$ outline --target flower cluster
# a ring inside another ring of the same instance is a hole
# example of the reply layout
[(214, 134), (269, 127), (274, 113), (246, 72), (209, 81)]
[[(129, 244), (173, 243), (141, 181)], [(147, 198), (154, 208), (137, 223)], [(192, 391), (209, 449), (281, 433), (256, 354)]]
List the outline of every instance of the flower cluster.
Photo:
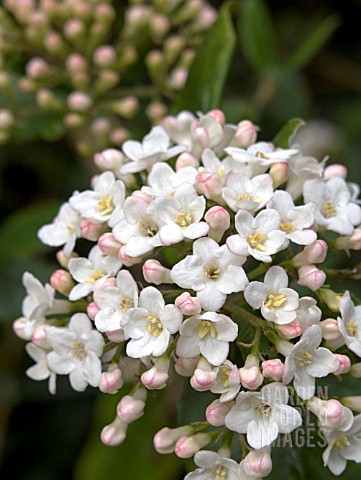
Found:
[[(114, 421), (102, 429), (101, 438), (106, 445), (119, 445), (125, 438), (128, 425), (143, 415), (148, 391), (166, 388), (170, 375), (188, 376), (191, 387), (198, 392), (211, 391), (215, 397), (198, 422), (172, 429), (165, 427), (154, 436), (154, 448), (161, 453), (174, 453), (182, 458), (193, 457), (198, 468), (185, 479), (237, 479), (264, 478), (272, 469), (272, 443), (302, 426), (306, 412), (318, 418), (318, 427), (328, 445), (323, 454), (324, 465), (337, 475), (345, 469), (347, 460), (361, 461), (361, 422), (359, 397), (326, 400), (319, 397), (316, 380), (331, 375), (361, 376), (361, 363), (356, 363), (361, 354), (361, 311), (350, 291), (334, 292), (324, 281), (338, 271), (328, 267), (328, 250), (361, 250), (361, 209), (358, 203), (358, 185), (346, 182), (345, 168), (304, 156), (297, 145), (284, 149), (271, 142), (257, 141), (258, 128), (246, 119), (237, 125), (227, 124), (222, 110), (195, 115), (186, 111), (165, 118), (160, 126), (155, 127), (140, 141), (127, 140), (120, 151), (108, 149), (96, 155), (96, 162), (104, 171), (92, 179), (90, 190), (75, 192), (61, 207), (53, 222), (40, 228), (39, 237), (46, 245), (62, 248), (57, 255), (60, 267), (44, 287), (30, 272), (22, 277), (27, 294), (22, 306), (23, 316), (14, 322), (15, 334), (27, 341), (26, 350), (36, 363), (26, 373), (35, 380), (48, 379), (50, 392), (55, 393), (57, 375), (67, 375), (74, 390), (83, 391), (89, 384), (106, 393), (117, 394), (125, 376), (132, 389), (120, 399)], [(241, 438), (243, 458), (235, 458), (233, 437)], [(133, 379), (124, 366), (133, 361), (137, 372)], [(74, 252), (76, 246), (88, 254), (81, 256)], [(351, 278), (356, 269), (342, 271)]]
[[(4, 142), (34, 117), (51, 119), (52, 126), (43, 135), (58, 135), (72, 130), (78, 152), (89, 155), (108, 146), (121, 144), (128, 136), (127, 122), (138, 113), (140, 99), (148, 99), (147, 116), (153, 122), (158, 122), (167, 112), (169, 100), (175, 98), (184, 85), (199, 44), (203, 41), (205, 34), (216, 18), (217, 12), (204, 0), (161, 2), (155, 0), (131, 1), (124, 8), (109, 0), (5, 0), (0, 8), (0, 95), (3, 102), (0, 111), (0, 142)], [(18, 65), (25, 66), (23, 71)]]

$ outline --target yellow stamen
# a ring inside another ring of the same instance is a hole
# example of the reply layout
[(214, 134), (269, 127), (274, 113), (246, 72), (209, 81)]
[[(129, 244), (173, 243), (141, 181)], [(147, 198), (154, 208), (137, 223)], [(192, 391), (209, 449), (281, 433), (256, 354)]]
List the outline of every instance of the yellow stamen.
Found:
[(192, 224), (193, 221), (192, 216), (190, 212), (185, 213), (183, 212), (179, 212), (178, 214), (177, 212), (177, 216), (175, 219), (175, 223), (176, 223), (183, 229), (187, 228), (188, 226)]
[(263, 159), (267, 159), (268, 161), (269, 157), (265, 155), (262, 151), (257, 151), (255, 155), (255, 157)]
[(241, 195), (238, 196), (238, 200), (241, 201), (252, 201), (252, 194), (248, 193), (247, 194)]
[(215, 480), (226, 480), (227, 476), (227, 468), (221, 465), (216, 468), (216, 476)]
[(264, 301), (264, 306), (273, 311), (274, 311), (287, 301), (287, 299), (285, 295), (281, 294), (277, 295), (269, 294), (267, 297), (265, 303)]
[(330, 201), (326, 201), (323, 206), (322, 208), (322, 212), (325, 217), (328, 218), (332, 217), (333, 216), (337, 213), (337, 210)]
[(140, 221), (139, 220), (140, 229), (141, 233), (146, 235), (150, 237), (153, 237), (157, 234), (158, 230), (158, 229), (157, 225), (153, 224), (151, 225), (147, 224), (147, 225)]
[(358, 332), (358, 326), (356, 322), (352, 320), (350, 320), (346, 325), (346, 330), (349, 335), (352, 336), (356, 337)]
[(255, 409), (258, 414), (262, 416), (268, 417), (270, 414), (271, 408), (268, 404), (262, 403), (261, 402)]
[(76, 228), (75, 227), (77, 223), (75, 220), (72, 220), (67, 226), (67, 230), (69, 234), (74, 234), (76, 232)]
[(336, 440), (333, 445), (333, 448), (338, 448), (342, 449), (347, 446), (350, 446), (350, 443), (345, 435), (343, 435), (336, 439)]
[(83, 361), (85, 354), (85, 348), (83, 343), (79, 342), (76, 342), (72, 344), (71, 343), (70, 347), (72, 350), (72, 354), (77, 360), (82, 361)]
[(123, 312), (126, 313), (129, 309), (133, 307), (133, 302), (129, 299), (124, 299), (120, 302), (120, 306)]
[(93, 270), (92, 272), (92, 276), (85, 279), (85, 282), (92, 283), (93, 283), (101, 278), (105, 275), (104, 271), (101, 269), (97, 269), (99, 270)]
[(215, 261), (213, 259), (211, 262), (211, 266), (207, 265), (205, 267), (205, 276), (213, 280), (218, 278), (221, 270), (218, 267)]
[(284, 218), (281, 218), (281, 222), (280, 226), (281, 230), (288, 234), (293, 232), (297, 229), (290, 223), (286, 223), (284, 222)]
[(98, 203), (98, 208), (100, 212), (101, 215), (107, 215), (111, 213), (114, 209), (115, 207), (113, 203), (113, 199), (112, 195), (102, 195), (102, 196)]
[(147, 318), (147, 319), (149, 322), (148, 328), (147, 329), (152, 335), (156, 337), (160, 335), (162, 333), (163, 329), (163, 325), (161, 321), (155, 317), (151, 315), (150, 314)]
[(223, 384), (225, 388), (228, 388), (230, 385), (229, 377), (231, 372), (231, 370), (227, 368), (222, 368), (221, 371), (220, 375), (221, 379), (225, 382)]
[(199, 325), (198, 330), (198, 335), (200, 339), (206, 338), (205, 337), (209, 334), (210, 334), (212, 338), (216, 338), (217, 333), (213, 323), (207, 320), (202, 320)]
[(257, 232), (254, 234), (248, 235), (247, 240), (251, 248), (261, 251), (266, 251), (266, 247), (261, 243), (264, 241), (265, 237), (262, 233), (258, 232)]
[(222, 167), (218, 168), (217, 173), (219, 177), (223, 180), (224, 178), (224, 172), (222, 168), (220, 168)]
[(297, 365), (301, 367), (306, 367), (304, 366), (312, 364), (312, 354), (308, 352), (303, 352), (303, 356), (302, 354), (299, 356), (295, 357), (295, 361)]

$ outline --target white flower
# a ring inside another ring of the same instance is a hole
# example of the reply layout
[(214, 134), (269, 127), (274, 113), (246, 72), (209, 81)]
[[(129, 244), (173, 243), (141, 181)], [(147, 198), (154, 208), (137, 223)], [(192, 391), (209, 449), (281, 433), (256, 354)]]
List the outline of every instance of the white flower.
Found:
[(318, 225), (327, 229), (343, 235), (349, 235), (353, 233), (354, 227), (361, 223), (361, 210), (360, 206), (352, 202), (351, 193), (344, 179), (337, 177), (332, 177), (326, 181), (322, 181), (316, 179), (305, 182), (303, 190), (304, 202), (313, 204), (315, 212), (315, 218)]
[(351, 299), (350, 293), (347, 290), (340, 301), (340, 306), (341, 318), (338, 316), (338, 326), (341, 334), (348, 348), (358, 356), (361, 357), (361, 306), (355, 306)]
[(73, 195), (69, 201), (72, 207), (80, 213), (83, 218), (86, 218), (95, 223), (100, 223), (109, 222), (109, 225), (112, 226), (112, 218), (114, 218), (116, 213), (122, 208), (125, 196), (125, 188), (124, 183), (120, 180), (116, 180), (114, 174), (109, 171), (103, 173), (98, 177), (93, 190), (89, 190)]
[(211, 393), (221, 394), (219, 400), (221, 402), (228, 402), (234, 399), (238, 393), (240, 389), (240, 376), (239, 371), (237, 365), (233, 365), (229, 360), (225, 360), (225, 361), (219, 368), (217, 373), (216, 382), (210, 389)]
[(77, 239), (81, 236), (80, 226), (80, 221), (81, 217), (77, 211), (73, 209), (69, 203), (65, 203), (61, 206), (57, 215), (52, 223), (43, 226), (39, 229), (38, 234), (39, 239), (45, 244), (51, 246), (56, 247), (64, 245), (63, 251), (65, 256), (67, 257), (72, 253)]
[(189, 255), (183, 260), (174, 266), (171, 272), (171, 277), (174, 282), (181, 287), (186, 289), (190, 288), (197, 292), (197, 296), (205, 310), (215, 311), (222, 307), (226, 300), (227, 294), (242, 291), (249, 282), (244, 271), (241, 267), (245, 261), (244, 257), (235, 255), (228, 251), (226, 244), (220, 247), (214, 240), (208, 238), (200, 238), (193, 243), (193, 255)]
[(86, 296), (93, 291), (97, 281), (108, 275), (113, 276), (118, 272), (122, 265), (121, 261), (118, 258), (105, 255), (101, 252), (100, 248), (96, 245), (91, 250), (87, 258), (74, 258), (70, 260), (68, 265), (70, 273), (74, 279), (79, 283), (74, 286), (69, 295), (69, 300), (74, 301)]
[(286, 233), (281, 230), (281, 218), (278, 212), (272, 209), (268, 209), (260, 212), (255, 218), (248, 212), (244, 210), (240, 210), (235, 217), (235, 225), (238, 235), (233, 235), (227, 238), (227, 245), (230, 251), (237, 255), (251, 255), (256, 259), (263, 262), (272, 262), (271, 256), (283, 248)]
[(288, 384), (294, 378), (293, 384), (296, 391), (300, 398), (307, 400), (311, 398), (315, 392), (315, 378), (322, 378), (335, 371), (339, 368), (339, 362), (333, 353), (326, 348), (319, 347), (322, 340), (322, 331), (320, 326), (316, 324), (309, 327), (303, 334), (300, 339), (294, 346), (290, 354), (286, 356), (285, 365), (285, 370), (283, 378), (283, 383)]
[(37, 363), (26, 370), (26, 375), (31, 379), (39, 381), (49, 379), (48, 386), (50, 393), (55, 394), (56, 392), (56, 374), (49, 369), (47, 361), (47, 356), (48, 352), (38, 347), (30, 342), (25, 345), (25, 349), (28, 355)]
[(84, 391), (88, 384), (94, 387), (98, 387), (101, 377), (101, 362), (99, 358), (103, 354), (104, 340), (101, 334), (97, 331), (92, 329), (92, 324), (86, 314), (78, 313), (71, 317), (68, 327), (46, 327), (45, 332), (49, 343), (54, 351), (50, 352), (47, 357), (48, 365), (51, 370), (58, 374), (65, 375), (69, 374), (69, 379), (72, 387), (77, 391)]
[(168, 196), (171, 197), (174, 193), (178, 186), (182, 185), (184, 183), (189, 183), (194, 186), (197, 173), (197, 169), (190, 167), (185, 167), (180, 169), (176, 172), (166, 163), (157, 163), (152, 167), (147, 180), (148, 186), (143, 186), (142, 191), (152, 197)]
[(222, 197), (230, 208), (236, 212), (241, 209), (253, 212), (257, 211), (264, 207), (266, 203), (270, 200), (273, 194), (273, 181), (271, 176), (267, 174), (255, 176), (251, 179), (236, 171), (232, 171), (226, 177), (225, 186), (222, 190)]
[(238, 464), (234, 460), (220, 456), (217, 452), (201, 450), (196, 453), (194, 457), (194, 462), (199, 467), (194, 471), (187, 474), (184, 480), (243, 480), (243, 477), (240, 477), (238, 473)]
[(289, 323), (296, 319), (297, 315), (296, 311), (299, 306), (299, 295), (295, 290), (288, 288), (288, 276), (284, 269), (278, 266), (272, 266), (265, 275), (264, 279), (264, 283), (256, 281), (251, 282), (246, 288), (244, 294), (247, 303), (255, 309), (261, 309), (261, 314), (266, 320), (274, 322), (281, 325)]
[(130, 309), (126, 312), (121, 321), (121, 328), (124, 330), (126, 338), (132, 339), (128, 342), (126, 349), (127, 355), (133, 358), (138, 358), (152, 355), (158, 357), (166, 351), (169, 345), (170, 335), (177, 332), (182, 321), (183, 316), (179, 308), (174, 305), (165, 305), (162, 294), (155, 287), (147, 287), (140, 292), (139, 301), (139, 307)]
[(304, 156), (300, 153), (289, 158), (288, 162), (289, 172), (289, 178), (287, 184), (286, 191), (291, 195), (293, 199), (297, 199), (302, 193), (304, 183), (308, 180), (317, 178), (321, 178), (327, 158), (324, 159), (321, 163), (316, 159), (312, 157)]
[(201, 315), (196, 315), (189, 318), (184, 321), (179, 330), (180, 336), (177, 343), (176, 351), (178, 356), (186, 358), (194, 357), (201, 354), (213, 365), (218, 366), (222, 364), (227, 358), (229, 350), (229, 343), (236, 339), (238, 332), (238, 327), (231, 318), (225, 315), (212, 312), (206, 312)]
[(334, 475), (340, 475), (345, 469), (347, 464), (347, 460), (351, 460), (361, 464), (361, 413), (355, 417), (351, 428), (346, 431), (341, 431), (337, 429), (328, 430), (324, 430), (323, 433), (327, 440), (328, 445), (324, 452), (322, 457), (324, 462), (324, 466), (328, 466), (328, 467)]
[(299, 306), (296, 311), (297, 316), (296, 320), (301, 326), (303, 331), (304, 331), (313, 324), (317, 324), (320, 320), (322, 315), (322, 311), (317, 305), (317, 301), (312, 297), (305, 296), (299, 299)]
[(188, 111), (182, 111), (175, 116), (166, 116), (163, 120), (162, 125), (166, 132), (174, 143), (186, 146), (189, 151), (192, 147), (192, 140), (191, 125), (196, 121), (196, 117), (192, 113)]
[(120, 221), (114, 226), (113, 231), (114, 238), (121, 243), (125, 245), (125, 254), (134, 257), (142, 256), (152, 251), (154, 247), (162, 245), (159, 235), (159, 231), (163, 223), (158, 217), (153, 205), (151, 205), (146, 201), (140, 198), (131, 197), (127, 198), (124, 204), (124, 213), (126, 218)]
[(193, 186), (188, 183), (184, 183), (183, 185), (179, 186), (172, 197), (161, 197), (155, 200), (154, 206), (157, 210), (159, 218), (166, 224), (160, 229), (159, 236), (163, 245), (169, 245), (181, 242), (184, 238), (195, 239), (207, 235), (209, 228), (208, 224), (201, 220), (203, 216), (206, 204), (205, 197), (197, 195), (197, 192)]
[(309, 245), (315, 242), (317, 238), (317, 234), (312, 230), (309, 229), (314, 222), (314, 217), (313, 208), (311, 204), (304, 205), (295, 207), (292, 197), (286, 192), (278, 189), (266, 207), (271, 208), (277, 211), (281, 216), (281, 230), (285, 232), (287, 239), (299, 245)]
[(164, 129), (160, 125), (152, 128), (150, 132), (145, 136), (142, 142), (130, 140), (123, 143), (123, 151), (127, 158), (131, 160), (130, 162), (124, 165), (120, 170), (121, 175), (138, 172), (146, 169), (150, 169), (155, 163), (167, 160), (175, 156), (184, 151), (184, 146), (176, 146), (169, 149), (170, 140)]
[(278, 382), (274, 382), (265, 386), (258, 392), (240, 392), (237, 397), (235, 404), (225, 418), (225, 425), (232, 431), (247, 434), (247, 441), (252, 448), (259, 449), (271, 444), (277, 437), (279, 433), (290, 433), (302, 424), (302, 418), (297, 410), (287, 405), (289, 397), (287, 387)]
[(138, 288), (136, 283), (130, 272), (126, 270), (120, 270), (114, 283), (110, 284), (105, 278), (97, 283), (94, 289), (94, 293), (93, 298), (99, 310), (95, 317), (95, 327), (101, 332), (120, 330), (120, 322), (125, 313), (131, 308), (138, 306)]
[(221, 180), (224, 185), (225, 178), (229, 170), (226, 166), (223, 161), (221, 161), (211, 149), (205, 149), (202, 154), (202, 161), (203, 167), (199, 167), (199, 172), (208, 172), (217, 174)]

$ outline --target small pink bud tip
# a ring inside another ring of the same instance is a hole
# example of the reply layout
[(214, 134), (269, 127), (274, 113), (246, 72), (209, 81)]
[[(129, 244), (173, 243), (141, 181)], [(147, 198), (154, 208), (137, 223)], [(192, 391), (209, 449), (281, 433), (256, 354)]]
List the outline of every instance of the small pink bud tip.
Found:
[(262, 362), (262, 372), (264, 377), (269, 378), (277, 382), (281, 380), (283, 376), (285, 367), (283, 362), (279, 359), (275, 359), (267, 360)]
[(201, 306), (199, 301), (197, 297), (192, 297), (189, 292), (185, 292), (178, 296), (175, 300), (175, 304), (181, 311), (183, 315), (191, 316), (194, 315), (199, 314), (201, 311)]
[(121, 388), (123, 384), (122, 372), (118, 367), (113, 369), (102, 373), (101, 379), (99, 384), (99, 388), (103, 393), (107, 393), (114, 394)]
[(298, 272), (299, 277), (298, 284), (309, 288), (313, 291), (317, 291), (325, 282), (326, 278), (326, 273), (320, 270), (314, 265), (305, 265), (301, 266)]
[(118, 242), (110, 232), (105, 233), (99, 237), (98, 241), (98, 245), (103, 254), (111, 256), (118, 256), (119, 252), (120, 249), (122, 245)]
[(143, 268), (143, 274), (144, 278), (147, 282), (152, 284), (159, 285), (165, 283), (173, 283), (171, 279), (170, 273), (170, 269), (163, 267), (159, 261), (153, 259), (149, 259), (144, 263)]
[(130, 424), (140, 418), (144, 413), (145, 402), (141, 399), (129, 395), (125, 395), (118, 404), (117, 409), (117, 416), (122, 422)]
[(256, 141), (257, 137), (257, 132), (258, 128), (249, 120), (244, 120), (239, 123), (236, 130), (235, 137), (237, 144), (240, 148), (247, 148), (252, 145)]
[(347, 355), (339, 354), (335, 354), (336, 357), (339, 361), (339, 369), (332, 373), (334, 373), (334, 375), (340, 375), (345, 374), (350, 372), (351, 367), (351, 363), (350, 359)]
[(222, 403), (217, 399), (208, 406), (206, 410), (206, 418), (208, 422), (213, 426), (223, 426), (225, 423), (225, 418), (231, 409), (234, 403), (232, 402)]

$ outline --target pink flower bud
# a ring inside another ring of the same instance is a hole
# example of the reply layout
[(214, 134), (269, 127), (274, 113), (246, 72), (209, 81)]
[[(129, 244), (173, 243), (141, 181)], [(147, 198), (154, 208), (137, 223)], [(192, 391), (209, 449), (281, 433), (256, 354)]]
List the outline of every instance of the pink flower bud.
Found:
[(119, 243), (110, 232), (105, 233), (99, 237), (98, 241), (98, 245), (103, 254), (111, 256), (118, 256), (120, 248), (121, 248), (122, 244)]
[(223, 426), (225, 423), (225, 418), (231, 409), (235, 402), (222, 403), (217, 399), (207, 406), (206, 413), (206, 418), (209, 424), (213, 426)]
[(340, 333), (337, 320), (332, 318), (328, 318), (318, 323), (320, 324), (318, 325), (320, 326), (322, 330), (322, 334), (323, 338), (327, 341), (330, 341), (337, 340), (341, 338), (341, 333)]
[[(111, 124), (110, 120), (106, 117), (99, 117), (93, 120), (90, 127), (91, 128), (91, 132), (95, 135), (103, 137), (108, 135), (111, 130), (112, 125)], [(109, 170), (109, 168), (105, 168), (104, 170)], [(110, 168), (111, 171), (114, 168)], [(98, 155), (100, 154), (95, 154)], [(95, 162), (95, 157), (94, 160)]]
[(77, 53), (71, 53), (67, 58), (65, 63), (66, 65), (67, 70), (72, 73), (83, 72), (87, 69), (87, 62), (85, 58), (81, 55)]
[(94, 320), (96, 315), (100, 310), (96, 303), (94, 302), (92, 302), (87, 305), (87, 315), (88, 315), (90, 319)]
[(100, 224), (94, 223), (87, 219), (83, 218), (80, 222), (80, 228), (82, 235), (82, 237), (88, 240), (93, 241), (97, 241), (100, 236), (102, 235), (107, 228), (107, 224)]
[(157, 432), (153, 440), (154, 447), (157, 452), (161, 454), (168, 454), (174, 452), (175, 446), (177, 441), (181, 438), (192, 434), (194, 429), (191, 425), (188, 425), (173, 429), (166, 427)]
[(28, 76), (35, 79), (39, 79), (45, 77), (49, 72), (49, 66), (46, 61), (41, 58), (35, 57), (34, 57), (27, 63), (26, 68), (26, 72)]
[(174, 451), (176, 455), (180, 458), (190, 458), (201, 449), (208, 444), (211, 440), (211, 436), (206, 433), (198, 433), (192, 436), (183, 436), (176, 442)]
[(94, 13), (93, 15), (95, 19), (96, 17), (98, 21), (102, 22), (107, 23), (111, 22), (114, 18), (115, 16), (115, 12), (114, 8), (110, 5), (106, 3), (100, 3), (94, 7)]
[(217, 376), (217, 372), (210, 370), (205, 370), (197, 368), (194, 373), (190, 380), (190, 383), (193, 388), (198, 391), (207, 391), (215, 384)]
[(240, 368), (239, 371), (240, 377), (240, 381), (243, 387), (252, 390), (256, 389), (263, 384), (263, 376), (260, 371), (259, 365), (259, 361), (257, 357), (251, 354), (247, 356), (244, 367)]
[(348, 250), (361, 250), (361, 228), (356, 228), (352, 234), (348, 236), (346, 236), (338, 237), (335, 241), (335, 246), (337, 249)]
[(106, 426), (102, 429), (101, 436), (100, 436), (102, 443), (108, 446), (116, 446), (121, 444), (125, 440), (128, 426), (128, 424), (123, 422), (116, 417), (114, 421), (110, 424)]
[(47, 325), (45, 324), (40, 324), (35, 330), (31, 338), (32, 342), (38, 347), (44, 349), (49, 349), (50, 347), (49, 343), (48, 343), (45, 331), (45, 329)]
[(339, 164), (334, 164), (327, 166), (324, 171), (323, 175), (325, 179), (328, 179), (335, 176), (340, 177), (344, 179), (346, 179), (348, 172), (347, 168), (343, 165)]
[(13, 114), (10, 110), (6, 109), (0, 109), (0, 130), (5, 130), (9, 129), (14, 125), (15, 121), (14, 115)]
[(54, 271), (50, 279), (50, 283), (55, 290), (61, 293), (67, 297), (74, 286), (74, 282), (70, 274), (65, 270), (60, 269), (55, 271)]
[(224, 201), (220, 198), (223, 185), (220, 177), (215, 173), (206, 172), (202, 172), (197, 175), (196, 180), (196, 188), (198, 193), (203, 194), (206, 198), (211, 199), (216, 201), (220, 200), (221, 204)]
[(218, 109), (214, 109), (206, 113), (209, 115), (213, 116), (220, 125), (224, 126), (226, 121), (225, 115), (224, 112)]
[(127, 96), (120, 100), (113, 102), (112, 101), (111, 110), (124, 118), (129, 119), (133, 117), (136, 113), (139, 108), (139, 102), (137, 98), (132, 96)]
[(168, 111), (167, 107), (165, 104), (158, 100), (154, 100), (147, 106), (146, 111), (146, 113), (147, 117), (151, 120), (153, 124), (157, 124), (160, 123), (163, 118), (164, 118)]
[(152, 390), (155, 389), (162, 389), (166, 387), (166, 383), (169, 377), (168, 370), (169, 370), (170, 362), (169, 358), (165, 357), (159, 357), (153, 367), (149, 370), (145, 372), (141, 375), (141, 381), (145, 387)]
[(235, 138), (237, 145), (241, 148), (247, 148), (252, 145), (256, 141), (257, 137), (257, 132), (258, 128), (249, 120), (244, 120), (237, 125), (237, 129), (235, 134)]
[(115, 51), (113, 47), (109, 45), (100, 45), (102, 46), (97, 47), (93, 54), (93, 58), (94, 64), (101, 68), (106, 67), (110, 67), (116, 62), (117, 56)]
[(113, 149), (107, 149), (99, 153), (95, 154), (94, 159), (95, 164), (103, 171), (109, 170), (116, 171), (120, 169), (124, 162), (125, 157), (119, 150)]
[(317, 397), (313, 397), (307, 401), (307, 408), (311, 411), (318, 417), (320, 425), (328, 429), (336, 429), (343, 431), (348, 430), (351, 426), (353, 422), (353, 415), (350, 409), (342, 405), (339, 401), (334, 399), (326, 400), (321, 400)]
[(153, 37), (154, 37), (158, 40), (162, 39), (166, 34), (170, 28), (171, 24), (170, 25), (170, 21), (166, 15), (160, 14), (155, 14), (152, 18), (150, 22), (150, 29)]
[(72, 110), (82, 112), (87, 111), (92, 105), (92, 100), (89, 95), (83, 92), (77, 91), (76, 91), (67, 96), (67, 101), (68, 107)]
[(186, 377), (190, 377), (193, 375), (200, 357), (196, 357), (184, 358), (178, 357), (174, 365), (175, 371), (180, 375)]
[(85, 33), (85, 27), (83, 23), (83, 22), (78, 19), (68, 19), (64, 25), (63, 30), (65, 37), (71, 41), (76, 41), (74, 42), (80, 41)]
[(145, 401), (145, 397), (144, 399), (129, 395), (125, 395), (117, 405), (117, 416), (122, 422), (130, 424), (140, 418), (144, 413)]
[(146, 282), (158, 285), (165, 283), (173, 283), (170, 274), (170, 269), (166, 268), (157, 260), (149, 259), (144, 264), (142, 269), (144, 278)]
[(209, 233), (208, 231), (208, 236), (213, 239), (217, 242), (219, 242), (223, 236), (226, 230), (230, 229), (230, 216), (228, 212), (224, 208), (220, 206), (214, 206), (209, 209), (206, 213), (204, 217), (210, 228)]
[(245, 473), (251, 477), (262, 478), (267, 476), (271, 473), (272, 469), (272, 462), (270, 454), (270, 447), (264, 447), (264, 448), (257, 450), (250, 451), (242, 462), (241, 462)]
[(313, 291), (317, 290), (324, 284), (326, 279), (326, 275), (323, 271), (318, 269), (315, 265), (302, 265), (298, 271), (299, 279), (297, 283), (300, 285), (305, 286), (309, 288)]
[(298, 320), (296, 320), (288, 324), (281, 325), (277, 325), (277, 331), (284, 337), (288, 339), (290, 339), (295, 338), (299, 336), (303, 333), (303, 329), (301, 324), (300, 324)]
[(304, 250), (302, 251), (293, 258), (292, 263), (295, 266), (300, 266), (308, 264), (315, 264), (322, 263), (326, 259), (328, 248), (327, 243), (323, 240), (317, 240), (313, 244), (305, 246)]
[(200, 303), (197, 297), (192, 297), (189, 292), (185, 292), (178, 296), (175, 300), (175, 304), (181, 311), (183, 315), (191, 316), (194, 315), (198, 314), (201, 312), (201, 308)]
[(174, 69), (173, 69), (171, 73), (170, 72), (169, 83), (170, 87), (174, 89), (175, 90), (181, 90), (184, 86), (187, 80), (188, 74), (188, 69), (184, 67), (178, 67)]
[(143, 259), (143, 257), (141, 256), (135, 257), (131, 257), (125, 253), (126, 246), (124, 244), (120, 249), (118, 255), (119, 259), (122, 261), (125, 266), (130, 267), (141, 262)]
[(176, 161), (175, 167), (177, 172), (178, 171), (182, 168), (187, 167), (191, 167), (198, 168), (199, 166), (199, 162), (194, 156), (187, 152), (182, 152), (184, 153), (180, 154)]
[(339, 354), (335, 354), (336, 357), (339, 361), (339, 369), (332, 373), (335, 375), (340, 375), (344, 374), (349, 373), (349, 372), (351, 368), (351, 363), (350, 359), (347, 355)]
[(26, 340), (30, 340), (29, 336), (25, 332), (25, 325), (26, 325), (28, 321), (26, 317), (20, 317), (13, 322), (12, 327), (15, 334), (21, 339)]
[(269, 172), (273, 180), (273, 188), (275, 189), (287, 181), (289, 174), (288, 164), (285, 162), (277, 162), (272, 165)]
[(106, 332), (106, 334), (109, 340), (114, 343), (121, 343), (125, 341), (124, 331), (121, 329), (118, 330), (110, 331)]
[(115, 366), (115, 367), (106, 372), (103, 372), (101, 378), (99, 385), (100, 391), (104, 393), (115, 394), (122, 387), (123, 383), (122, 372), (119, 368)]
[(268, 360), (262, 362), (262, 372), (264, 377), (269, 378), (277, 382), (281, 380), (283, 376), (285, 367), (283, 362), (279, 359), (278, 358), (274, 359)]

